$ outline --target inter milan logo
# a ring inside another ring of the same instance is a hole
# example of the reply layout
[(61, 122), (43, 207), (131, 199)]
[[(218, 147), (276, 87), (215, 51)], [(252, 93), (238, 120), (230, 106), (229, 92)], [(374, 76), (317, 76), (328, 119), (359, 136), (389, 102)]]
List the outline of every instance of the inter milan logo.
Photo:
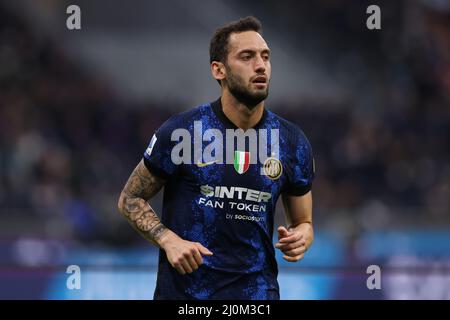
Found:
[(245, 173), (248, 169), (250, 164), (250, 152), (235, 151), (234, 162), (234, 167), (236, 171), (240, 174), (241, 174)]
[(263, 168), (265, 174), (269, 179), (274, 180), (278, 179), (281, 176), (283, 169), (281, 162), (277, 159), (273, 157), (268, 157), (264, 163)]

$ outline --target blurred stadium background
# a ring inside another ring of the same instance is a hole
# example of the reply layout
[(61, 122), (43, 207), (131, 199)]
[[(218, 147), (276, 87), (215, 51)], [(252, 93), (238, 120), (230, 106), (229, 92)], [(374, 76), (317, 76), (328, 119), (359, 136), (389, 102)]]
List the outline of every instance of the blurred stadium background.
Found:
[[(116, 206), (119, 193), (129, 174), (141, 157), (154, 130), (172, 114), (219, 97), (219, 88), (209, 75), (208, 44), (214, 29), (224, 23), (253, 13), (263, 22), (265, 37), (273, 51), (273, 78), (267, 107), (301, 125), (310, 140), (315, 153), (317, 177), (313, 189), (316, 238), (313, 248), (299, 264), (288, 264), (279, 258), (281, 295), (282, 299), (450, 299), (450, 0), (365, 1), (322, 0), (313, 2), (256, 0), (131, 1), (0, 0), (0, 299), (152, 299), (155, 282), (156, 250), (141, 239), (118, 213)], [(82, 272), (82, 290), (67, 290), (65, 268), (72, 264), (80, 265)], [(382, 30), (371, 31), (366, 28), (366, 9), (371, 3), (381, 6)], [(69, 31), (66, 27), (66, 7), (77, 3), (81, 9), (81, 30)], [(372, 264), (380, 265), (382, 273), (382, 290), (368, 290), (366, 268)], [(152, 203), (159, 210), (161, 203), (161, 192)], [(278, 223), (284, 222), (281, 206), (277, 218)]]

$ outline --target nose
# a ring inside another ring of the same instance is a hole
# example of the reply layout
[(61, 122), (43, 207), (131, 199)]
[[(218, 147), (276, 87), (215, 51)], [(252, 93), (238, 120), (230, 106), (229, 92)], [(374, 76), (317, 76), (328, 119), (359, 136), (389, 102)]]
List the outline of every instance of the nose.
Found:
[(266, 69), (265, 63), (262, 57), (261, 56), (257, 56), (255, 60), (254, 69), (255, 67), (255, 72), (260, 73), (264, 73)]

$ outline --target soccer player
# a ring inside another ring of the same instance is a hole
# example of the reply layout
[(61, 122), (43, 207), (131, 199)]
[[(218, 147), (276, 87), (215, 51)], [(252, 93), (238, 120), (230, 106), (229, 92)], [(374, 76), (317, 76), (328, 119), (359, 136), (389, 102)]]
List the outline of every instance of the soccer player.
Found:
[[(210, 43), (210, 63), (212, 75), (221, 85), (221, 97), (215, 101), (171, 117), (154, 134), (142, 160), (133, 171), (120, 195), (118, 206), (121, 213), (141, 235), (160, 248), (157, 282), (154, 299), (279, 299), (278, 270), (272, 241), (276, 201), (281, 194), (289, 225), (279, 226), (276, 248), (282, 251), (284, 260), (295, 262), (303, 258), (313, 240), (311, 187), (314, 176), (314, 167), (311, 146), (300, 128), (265, 108), (264, 101), (268, 95), (271, 72), (270, 50), (262, 35), (260, 22), (255, 17), (247, 17), (217, 29)], [(161, 221), (148, 202), (164, 185), (164, 191)], [(235, 140), (244, 135), (244, 142), (236, 147)]]

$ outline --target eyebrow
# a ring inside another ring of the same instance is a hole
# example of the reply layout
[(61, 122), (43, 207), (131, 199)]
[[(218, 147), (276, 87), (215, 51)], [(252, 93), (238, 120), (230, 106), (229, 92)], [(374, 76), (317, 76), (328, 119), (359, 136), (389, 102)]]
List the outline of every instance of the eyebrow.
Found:
[[(240, 51), (236, 54), (240, 55), (244, 53), (253, 53), (258, 52), (258, 50), (252, 49), (244, 49)], [(270, 49), (266, 48), (262, 50), (259, 51), (262, 53), (266, 53), (270, 54), (271, 53)]]

